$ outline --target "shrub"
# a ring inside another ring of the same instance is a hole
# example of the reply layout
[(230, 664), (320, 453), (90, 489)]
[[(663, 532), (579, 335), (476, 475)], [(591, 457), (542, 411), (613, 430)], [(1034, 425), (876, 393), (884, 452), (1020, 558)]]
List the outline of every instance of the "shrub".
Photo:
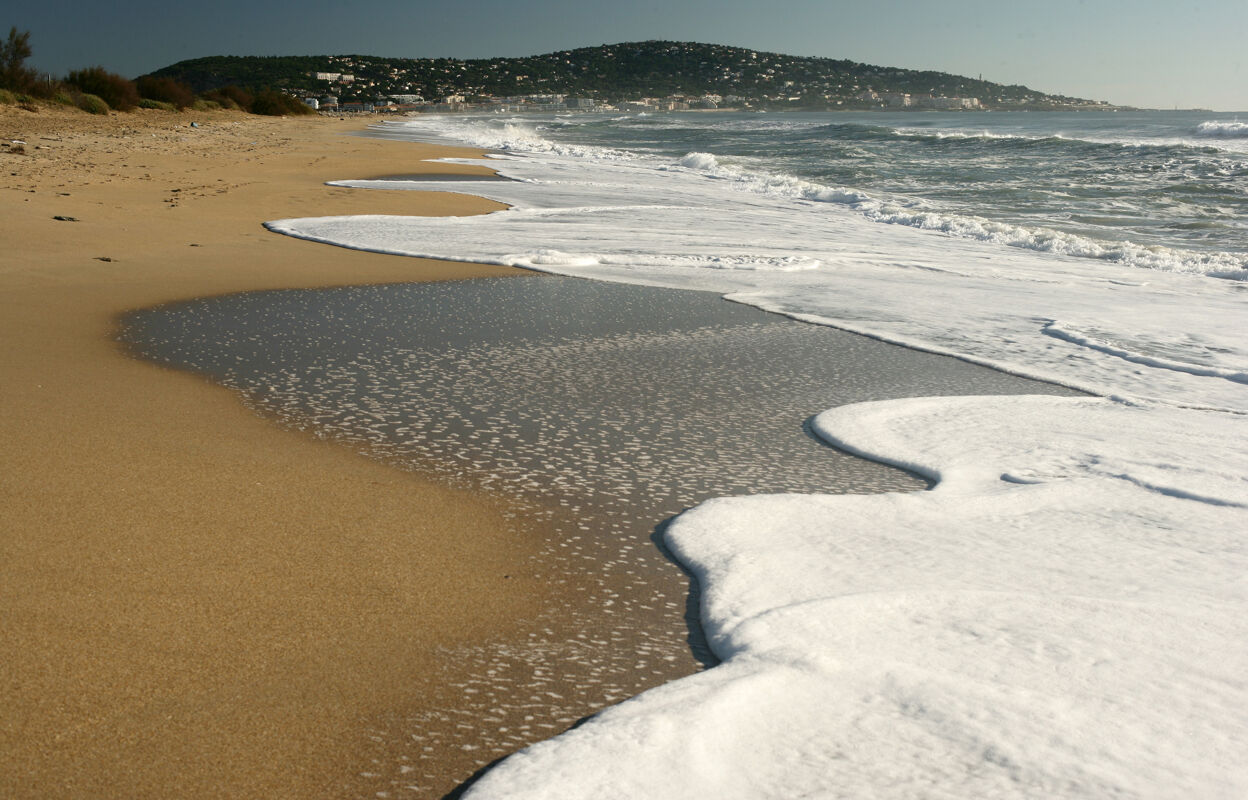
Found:
[(206, 92), (202, 95), (204, 99), (217, 102), (225, 109), (241, 109), (245, 111), (250, 111), (253, 100), (252, 94), (246, 90), (232, 85)]
[(201, 102), (208, 103), (214, 103), (222, 109), (233, 110), (240, 110), (241, 108), (237, 102), (227, 97), (219, 95), (206, 95), (201, 98)]
[(14, 93), (7, 89), (0, 89), (0, 105), (12, 105), (17, 103), (17, 99)]
[(273, 89), (262, 89), (254, 94), (237, 86), (227, 86), (206, 92), (200, 98), (206, 103), (216, 103), (222, 108), (230, 109), (239, 108), (250, 113), (275, 116), (308, 114), (314, 113), (308, 106), (298, 99)]
[(122, 76), (106, 71), (103, 67), (98, 66), (70, 72), (65, 81), (85, 93), (96, 95), (107, 103), (109, 107), (122, 111), (130, 111), (137, 107), (140, 99), (135, 84)]
[(272, 89), (266, 89), (257, 93), (250, 109), (252, 113), (273, 116), (310, 114), (314, 113), (311, 108), (298, 99)]
[(189, 86), (172, 78), (147, 75), (139, 78), (135, 81), (136, 89), (142, 98), (153, 100), (169, 104), (180, 110), (191, 106), (195, 100), (194, 94)]
[(86, 93), (78, 93), (75, 98), (75, 105), (79, 108), (89, 113), (105, 115), (109, 113), (110, 107), (106, 101), (97, 95)]
[(202, 98), (197, 98), (192, 105), (193, 110), (198, 111), (206, 111), (219, 110), (223, 107), (222, 104), (214, 100), (210, 100)]
[(69, 91), (63, 90), (59, 90), (53, 94), (51, 98), (52, 102), (62, 105), (69, 106), (75, 106), (76, 104), (75, 99)]
[(139, 101), (139, 108), (161, 110), (175, 113), (178, 109), (174, 104), (146, 98)]

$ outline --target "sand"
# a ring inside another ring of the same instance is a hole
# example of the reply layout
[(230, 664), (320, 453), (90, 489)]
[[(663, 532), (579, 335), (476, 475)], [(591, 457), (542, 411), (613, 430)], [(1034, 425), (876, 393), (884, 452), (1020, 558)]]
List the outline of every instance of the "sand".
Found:
[[(257, 418), (230, 393), (199, 378), (133, 360), (112, 340), (119, 312), (171, 300), (260, 288), (301, 287), (515, 274), (515, 270), (351, 252), (270, 234), (260, 226), (265, 219), (347, 213), (482, 213), (499, 206), (475, 197), (330, 189), (323, 181), (354, 176), (473, 169), (420, 163), (425, 157), (473, 152), (344, 136), (364, 123), (327, 118), (271, 119), (226, 112), (172, 114), (153, 110), (95, 118), (75, 111), (0, 107), (0, 141), (23, 140), (25, 153), (0, 152), (0, 577), (0, 794), (9, 797), (350, 796), (357, 775), (368, 770), (369, 730), (397, 709), (418, 709), (446, 691), (427, 680), (441, 646), (506, 634), (517, 620), (558, 599), (532, 572), (533, 536), (506, 519), (507, 500), (437, 486)], [(451, 788), (464, 778), (465, 764), (447, 764), (444, 773), (421, 780)]]

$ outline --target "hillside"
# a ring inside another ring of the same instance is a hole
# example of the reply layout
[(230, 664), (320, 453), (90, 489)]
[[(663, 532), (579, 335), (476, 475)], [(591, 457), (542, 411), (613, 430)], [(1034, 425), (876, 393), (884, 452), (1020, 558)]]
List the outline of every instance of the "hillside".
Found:
[[(452, 95), (501, 97), (540, 94), (565, 94), (612, 102), (651, 96), (711, 94), (738, 98), (741, 106), (815, 108), (862, 106), (859, 95), (866, 90), (953, 97), (976, 97), (987, 107), (1098, 105), (1088, 100), (1047, 95), (1019, 85), (1010, 86), (934, 71), (917, 71), (823, 58), (800, 57), (711, 44), (650, 41), (591, 47), (521, 58), (459, 59), (408, 59), (355, 55), (338, 56), (208, 57), (178, 62), (152, 74), (184, 81), (200, 92), (232, 84), (251, 88), (274, 87), (297, 95), (336, 94), (344, 101), (368, 101), (394, 95), (417, 95), (432, 100)], [(351, 81), (317, 79), (316, 72), (351, 76)]]

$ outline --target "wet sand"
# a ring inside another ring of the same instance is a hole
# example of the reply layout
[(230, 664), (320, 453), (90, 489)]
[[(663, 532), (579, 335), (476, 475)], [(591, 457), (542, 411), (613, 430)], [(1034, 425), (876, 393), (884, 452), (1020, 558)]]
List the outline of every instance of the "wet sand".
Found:
[(488, 761), (561, 731), (584, 715), (715, 662), (695, 621), (696, 599), (682, 570), (664, 557), (656, 526), (711, 496), (765, 493), (920, 491), (928, 484), (914, 475), (829, 448), (807, 433), (803, 422), (831, 405), (908, 396), (1065, 392), (980, 366), (766, 313), (710, 294), (549, 276), (539, 281), (487, 278), (448, 282), (247, 293), (167, 305), (126, 315), (123, 338), (147, 358), (206, 375), (239, 392), (246, 403), (291, 430), (312, 432), (389, 464), (458, 486), (523, 499), (517, 513), (543, 535), (532, 569), (543, 581), (577, 589), (577, 602), (549, 608), (516, 635), (465, 643), (446, 661), (445, 684), (463, 691), (443, 708), (399, 712), (376, 730), (377, 762), (366, 775), (374, 792), (409, 798), (437, 797), (420, 784), (425, 774), (467, 749)]
[[(0, 150), (0, 439), (3, 443), (0, 487), (0, 795), (11, 797), (349, 796), (370, 762), (373, 730), (392, 710), (443, 702), (428, 677), (440, 669), (441, 648), (508, 633), (519, 619), (558, 599), (559, 589), (530, 579), (526, 572), (535, 544), (511, 519), (505, 498), (456, 490), (397, 471), (314, 439), (279, 430), (203, 379), (136, 361), (113, 340), (119, 312), (171, 300), (246, 290), (519, 274), (512, 270), (354, 253), (273, 235), (260, 227), (264, 219), (327, 213), (481, 213), (499, 206), (476, 198), (326, 188), (323, 181), (366, 174), (473, 171), (465, 167), (419, 163), (435, 153), (464, 156), (472, 152), (342, 136), (359, 121), (257, 118), (231, 112), (114, 114), (103, 118), (66, 110), (31, 112), (0, 106), (0, 140), (24, 140), (26, 154)], [(476, 762), (445, 763), (434, 780), (453, 787)]]

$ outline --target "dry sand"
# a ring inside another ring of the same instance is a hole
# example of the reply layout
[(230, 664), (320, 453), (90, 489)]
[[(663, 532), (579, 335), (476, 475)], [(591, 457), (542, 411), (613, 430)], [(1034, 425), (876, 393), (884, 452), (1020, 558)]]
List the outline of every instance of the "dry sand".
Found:
[[(323, 186), (326, 179), (472, 168), (418, 163), (423, 157), (469, 152), (346, 136), (360, 121), (257, 118), (231, 112), (169, 114), (156, 111), (93, 117), (75, 111), (0, 107), (0, 142), (23, 139), (25, 154), (0, 151), (0, 618), (0, 795), (8, 797), (308, 797), (353, 795), (353, 777), (365, 770), (369, 727), (396, 709), (419, 708), (446, 690), (426, 682), (439, 646), (506, 633), (510, 624), (553, 599), (527, 563), (534, 542), (504, 518), (506, 500), (452, 491), (275, 426), (247, 412), (232, 394), (198, 379), (130, 359), (112, 339), (118, 313), (158, 302), (234, 291), (514, 274), (513, 270), (352, 252), (275, 235), (261, 228), (264, 219), (350, 213), (476, 214), (498, 207), (489, 201), (457, 195), (359, 191)], [(465, 777), (466, 764), (449, 764), (433, 783), (449, 789)]]

